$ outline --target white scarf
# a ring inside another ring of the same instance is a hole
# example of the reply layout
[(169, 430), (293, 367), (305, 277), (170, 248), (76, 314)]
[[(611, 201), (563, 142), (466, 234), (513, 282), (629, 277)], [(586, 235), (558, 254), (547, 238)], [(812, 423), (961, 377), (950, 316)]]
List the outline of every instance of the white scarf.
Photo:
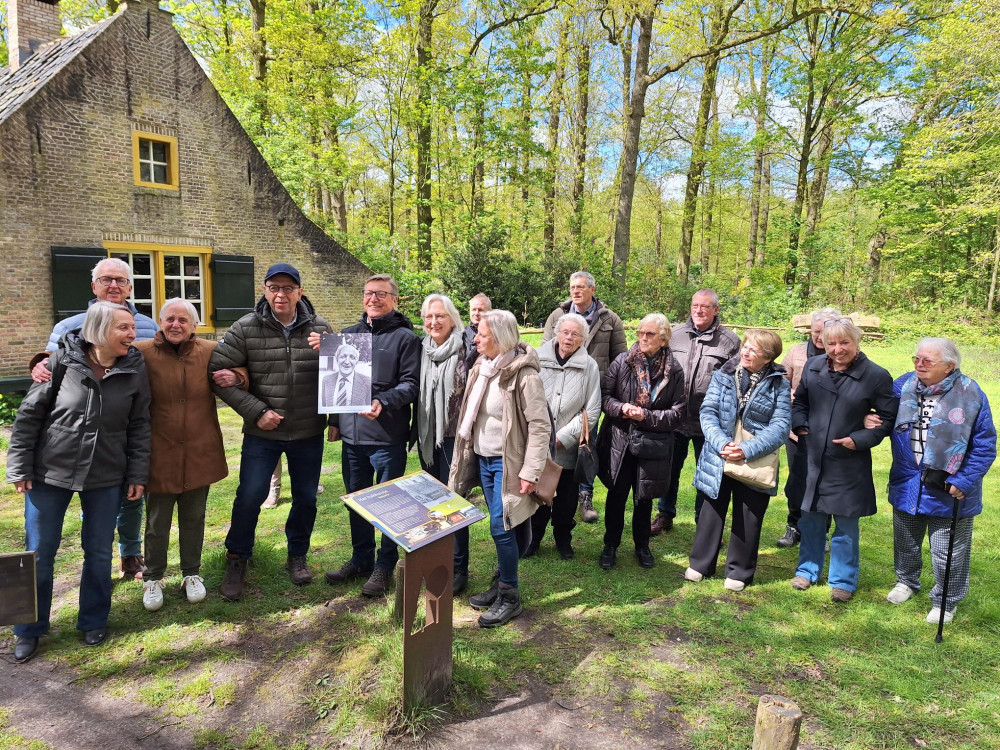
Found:
[(428, 334), (422, 340), (422, 356), (419, 397), (417, 404), (419, 453), (424, 463), (428, 465), (433, 463), (434, 449), (442, 445), (448, 421), (448, 407), (454, 391), (455, 374), (459, 359), (464, 350), (461, 334), (453, 331), (445, 342), (438, 346)]
[(479, 368), (478, 375), (469, 394), (459, 430), (460, 437), (467, 440), (471, 439), (473, 429), (489, 380), (514, 359), (517, 353), (516, 348), (504, 353), (495, 359), (490, 359), (482, 355), (478, 361)]

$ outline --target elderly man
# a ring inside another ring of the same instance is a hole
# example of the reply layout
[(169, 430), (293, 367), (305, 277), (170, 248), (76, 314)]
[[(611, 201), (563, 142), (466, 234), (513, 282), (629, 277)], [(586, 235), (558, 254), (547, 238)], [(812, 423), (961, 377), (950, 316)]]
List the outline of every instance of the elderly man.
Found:
[(471, 369), (479, 355), (474, 339), (478, 332), (478, 324), (483, 314), (493, 309), (490, 298), (485, 293), (478, 293), (469, 302), (469, 311), (470, 323), (463, 329), (462, 336), (467, 370), (471, 371)]
[(226, 538), (226, 569), (219, 593), (232, 601), (242, 597), (248, 562), (252, 555), (259, 512), (268, 492), (271, 473), (280, 457), (285, 454), (291, 479), (292, 504), (285, 526), (287, 542), (287, 567), (294, 585), (305, 585), (313, 579), (306, 560), (316, 515), (317, 486), (321, 471), (326, 417), (316, 412), (320, 358), (309, 342), (310, 334), (319, 335), (330, 328), (304, 295), (299, 270), (284, 262), (270, 266), (264, 278), (263, 295), (253, 310), (234, 323), (219, 343), (209, 362), (210, 373), (246, 366), (249, 372), (249, 390), (214, 383), (213, 390), (244, 419), (239, 485), (233, 505), (230, 529)]
[(360, 355), (358, 349), (350, 344), (344, 343), (339, 346), (334, 356), (337, 366), (337, 370), (327, 375), (323, 382), (322, 402), (324, 406), (342, 406), (368, 404), (371, 399), (371, 379), (356, 370)]
[[(362, 299), (364, 311), (358, 324), (344, 329), (344, 333), (372, 333), (372, 381), (371, 410), (358, 414), (335, 414), (330, 417), (329, 441), (342, 440), (342, 473), (347, 493), (352, 493), (403, 475), (406, 463), (406, 447), (410, 432), (412, 406), (418, 397), (421, 347), (410, 320), (398, 311), (398, 286), (391, 276), (377, 273), (366, 281)], [(375, 597), (386, 595), (398, 557), (397, 545), (384, 534), (376, 557), (375, 528), (353, 510), (349, 510), (353, 555), (340, 569), (326, 573), (327, 583), (336, 584), (369, 576), (361, 591), (364, 596)]]
[[(136, 325), (136, 342), (152, 339), (158, 330), (157, 324), (149, 317), (139, 312), (128, 300), (133, 288), (131, 268), (125, 261), (113, 258), (100, 261), (92, 270), (92, 280), (91, 287), (95, 297), (89, 304), (103, 300), (127, 306), (133, 315)], [(123, 494), (121, 508), (117, 521), (122, 579), (142, 579), (145, 569), (142, 551), (142, 528), (143, 500), (132, 502), (126, 501)], [(31, 376), (35, 382), (47, 382), (51, 377), (51, 373), (47, 367), (49, 353), (59, 348), (60, 341), (66, 333), (81, 328), (86, 314), (82, 312), (55, 323), (44, 353), (35, 356), (31, 362)]]
[[(589, 326), (585, 339), (586, 350), (597, 363), (601, 378), (609, 364), (620, 354), (628, 350), (623, 323), (619, 316), (611, 310), (596, 296), (596, 281), (590, 273), (583, 271), (572, 273), (569, 280), (570, 299), (560, 305), (548, 316), (544, 328), (542, 342), (546, 342), (555, 336), (556, 323), (566, 313), (575, 313), (583, 316)], [(598, 515), (593, 506), (593, 484), (581, 484), (579, 488), (579, 506), (581, 519), (588, 524), (598, 521)], [(591, 429), (596, 435), (597, 429), (596, 423)]]
[[(718, 297), (714, 290), (702, 289), (693, 294), (688, 321), (673, 327), (670, 348), (683, 369), (685, 384), (686, 417), (684, 423), (674, 434), (674, 448), (671, 467), (671, 477), (666, 495), (660, 498), (656, 517), (651, 525), (651, 536), (671, 529), (675, 515), (680, 474), (687, 456), (689, 443), (693, 445), (696, 462), (704, 444), (700, 421), (700, 409), (715, 370), (739, 353), (740, 341), (736, 334), (720, 324)], [(695, 517), (696, 523), (704, 497), (698, 492), (695, 503)]]

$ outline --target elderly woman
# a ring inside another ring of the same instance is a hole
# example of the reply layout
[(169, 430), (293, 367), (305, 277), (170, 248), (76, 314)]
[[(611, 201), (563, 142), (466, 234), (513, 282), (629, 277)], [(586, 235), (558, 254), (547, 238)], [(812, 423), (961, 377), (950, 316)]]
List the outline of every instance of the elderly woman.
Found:
[(555, 544), (560, 557), (565, 560), (573, 559), (572, 534), (579, 495), (575, 471), (583, 420), (583, 410), (587, 412), (589, 425), (593, 425), (595, 434), (601, 408), (600, 374), (597, 364), (582, 345), (589, 329), (586, 319), (577, 313), (568, 313), (559, 318), (555, 326), (554, 337), (540, 347), (538, 355), (546, 398), (554, 418), (556, 461), (563, 468), (552, 505), (540, 507), (531, 518), (532, 539), (523, 557), (530, 557), (539, 547), (551, 517)]
[[(431, 294), (422, 302), (421, 313), (425, 334), (422, 344), (420, 387), (416, 410), (416, 426), (419, 455), (422, 468), (441, 482), (447, 483), (450, 473), (460, 406), (464, 395), (467, 372), (462, 334), (463, 323), (454, 303), (445, 295)], [(454, 564), (453, 593), (457, 595), (467, 588), (469, 555), (469, 530), (466, 526), (454, 533)]]
[(15, 659), (23, 662), (35, 654), (40, 637), (49, 632), (54, 562), (61, 538), (64, 517), (74, 492), (78, 493), (83, 511), (81, 539), (84, 556), (77, 623), (87, 645), (97, 646), (106, 640), (112, 589), (110, 569), (115, 526), (123, 495), (130, 501), (138, 501), (147, 483), (150, 451), (149, 389), (143, 357), (131, 345), (136, 335), (135, 321), (128, 307), (100, 300), (89, 307), (81, 329), (64, 334), (62, 348), (52, 354), (48, 365), (53, 375), (49, 382), (33, 384), (19, 409), (10, 441), (7, 460), (7, 478), (25, 498), (26, 549), (36, 551), (37, 622), (16, 626)]
[(886, 598), (897, 605), (911, 598), (921, 587), (921, 549), (925, 533), (929, 538), (935, 584), (930, 593), (932, 608), (926, 619), (935, 624), (940, 620), (952, 517), (956, 512), (951, 567), (948, 580), (944, 622), (952, 621), (956, 606), (968, 592), (973, 519), (982, 511), (982, 480), (996, 458), (996, 435), (988, 399), (976, 382), (960, 372), (961, 357), (954, 343), (946, 338), (924, 338), (919, 342), (913, 361), (915, 370), (896, 379), (893, 392), (901, 399), (891, 439), (893, 458), (888, 487), (889, 500), (893, 507), (894, 559), (897, 582)]
[[(807, 475), (799, 527), (801, 537), (797, 570), (790, 584), (797, 590), (805, 590), (818, 581), (824, 560), (827, 515), (832, 515), (835, 527), (832, 537), (828, 579), (833, 602), (848, 602), (857, 588), (860, 562), (859, 541), (859, 518), (876, 514), (871, 450), (887, 436), (896, 417), (898, 402), (892, 391), (892, 379), (888, 372), (871, 361), (859, 349), (861, 330), (848, 318), (827, 320), (822, 334), (826, 353), (807, 360), (792, 405), (792, 429), (801, 442), (804, 438), (807, 451)], [(872, 411), (880, 417), (882, 424), (872, 429), (866, 428), (864, 420)]]
[[(222, 435), (207, 365), (217, 342), (197, 338), (195, 332), (199, 324), (199, 315), (191, 303), (178, 297), (165, 301), (159, 312), (160, 330), (154, 338), (135, 345), (145, 360), (151, 395), (152, 452), (150, 465), (145, 536), (145, 561), (147, 566), (143, 586), (143, 605), (147, 611), (158, 611), (162, 605), (170, 532), (176, 505), (182, 579), (180, 589), (191, 604), (205, 600), (206, 590), (200, 574), (208, 492), (211, 484), (225, 478), (228, 473)], [(246, 384), (245, 372), (231, 383), (232, 372), (223, 370), (215, 374), (222, 384)]]
[[(778, 451), (789, 433), (790, 419), (790, 388), (782, 366), (773, 363), (782, 350), (782, 340), (774, 332), (762, 329), (749, 329), (738, 356), (730, 360), (714, 373), (700, 411), (700, 420), (706, 443), (697, 464), (693, 485), (705, 496), (685, 577), (692, 582), (715, 574), (730, 498), (733, 506), (733, 517), (726, 561), (724, 587), (732, 591), (741, 591), (752, 582), (755, 574), (763, 519), (771, 497), (777, 493), (777, 472), (773, 484), (765, 489), (750, 485), (724, 473), (726, 462), (752, 461)], [(740, 436), (748, 438), (736, 443), (737, 424), (747, 431)]]
[(653, 312), (642, 319), (637, 330), (638, 340), (629, 351), (618, 355), (605, 372), (602, 379), (602, 401), (605, 418), (598, 441), (600, 461), (599, 477), (608, 489), (605, 512), (604, 548), (599, 560), (600, 567), (608, 571), (615, 566), (617, 549), (623, 533), (625, 508), (629, 493), (633, 496), (632, 534), (639, 566), (652, 568), (655, 560), (649, 549), (652, 498), (663, 496), (670, 484), (673, 432), (682, 422), (685, 412), (683, 370), (669, 350), (671, 327), (665, 315)]
[(536, 352), (520, 341), (516, 319), (510, 311), (492, 310), (481, 317), (475, 343), (480, 355), (470, 374), (460, 413), (449, 486), (464, 497), (477, 483), (482, 485), (490, 516), (490, 530), (497, 549), (498, 572), (491, 587), (483, 593), (470, 598), (470, 607), (487, 611), (478, 619), (481, 627), (500, 627), (521, 614), (522, 606), (518, 585), (518, 561), (520, 553), (531, 540), (528, 521), (538, 506), (532, 495), (545, 467), (551, 433), (551, 425)]

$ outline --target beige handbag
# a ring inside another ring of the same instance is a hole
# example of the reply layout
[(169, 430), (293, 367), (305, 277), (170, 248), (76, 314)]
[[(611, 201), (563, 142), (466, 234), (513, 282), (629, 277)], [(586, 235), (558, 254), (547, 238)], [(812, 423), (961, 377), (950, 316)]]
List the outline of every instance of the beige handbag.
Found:
[[(776, 488), (778, 479), (779, 455), (779, 449), (750, 461), (742, 460), (738, 461), (726, 460), (723, 474), (747, 486), (759, 490), (767, 490)], [(733, 439), (733, 443), (740, 444), (756, 437), (744, 429), (742, 425), (742, 420), (738, 418)]]
[(532, 494), (535, 500), (541, 504), (551, 506), (557, 491), (558, 484), (563, 470), (563, 467), (551, 458), (547, 457), (545, 466)]

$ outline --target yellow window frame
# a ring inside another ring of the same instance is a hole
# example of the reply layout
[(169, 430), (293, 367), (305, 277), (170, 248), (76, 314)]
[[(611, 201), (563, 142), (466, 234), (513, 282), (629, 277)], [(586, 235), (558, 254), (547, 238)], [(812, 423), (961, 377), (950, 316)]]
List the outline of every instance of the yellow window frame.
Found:
[[(179, 174), (178, 141), (176, 137), (138, 130), (132, 130), (132, 139), (133, 169), (134, 184), (137, 186), (175, 191), (179, 191)], [(166, 144), (167, 148), (167, 170), (169, 182), (165, 184), (142, 180), (140, 164), (140, 139)]]
[(154, 319), (157, 319), (162, 305), (166, 301), (164, 263), (164, 255), (201, 255), (203, 274), (201, 287), (203, 315), (208, 320), (202, 320), (196, 330), (197, 334), (208, 334), (215, 333), (216, 329), (211, 323), (213, 307), (211, 275), (211, 260), (213, 252), (212, 246), (161, 244), (157, 243), (106, 241), (102, 244), (109, 257), (115, 253), (139, 253), (151, 255), (154, 280)]

